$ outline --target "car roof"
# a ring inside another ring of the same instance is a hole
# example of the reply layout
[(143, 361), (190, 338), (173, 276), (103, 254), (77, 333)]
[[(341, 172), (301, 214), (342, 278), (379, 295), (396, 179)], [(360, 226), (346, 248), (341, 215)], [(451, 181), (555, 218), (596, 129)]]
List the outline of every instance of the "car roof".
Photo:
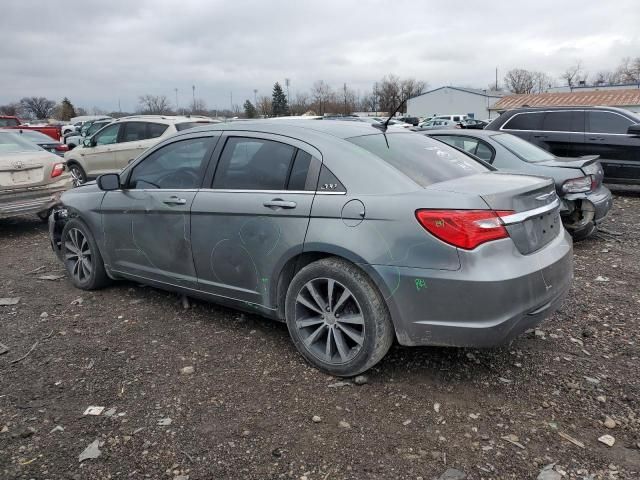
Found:
[[(342, 139), (366, 135), (381, 134), (383, 130), (367, 122), (359, 122), (338, 120), (322, 121), (296, 120), (292, 119), (274, 121), (266, 120), (253, 120), (242, 122), (211, 124), (193, 128), (188, 130), (189, 133), (207, 131), (225, 131), (229, 130), (238, 131), (250, 131), (286, 135), (291, 134), (293, 129), (300, 133), (308, 132), (321, 133)], [(404, 133), (404, 130), (393, 130), (388, 133)], [(411, 133), (408, 129), (407, 133)]]
[(112, 119), (112, 123), (117, 123), (129, 121), (142, 121), (166, 124), (170, 125), (171, 124), (191, 122), (202, 122), (219, 123), (219, 120), (216, 120), (209, 117), (201, 116), (189, 116), (183, 115), (179, 116), (167, 115), (133, 115), (124, 117), (116, 119)]
[(525, 107), (521, 107), (507, 110), (505, 113), (529, 112), (544, 111), (557, 111), (576, 110), (607, 111), (612, 111), (629, 115), (636, 116), (638, 115), (626, 109), (609, 106), (582, 106), (577, 105), (573, 106), (547, 106)]
[(430, 130), (423, 132), (429, 136), (444, 135), (469, 136), (482, 138), (491, 137), (491, 136), (509, 134), (509, 132), (497, 131), (493, 130), (475, 129), (443, 129), (439, 130)]

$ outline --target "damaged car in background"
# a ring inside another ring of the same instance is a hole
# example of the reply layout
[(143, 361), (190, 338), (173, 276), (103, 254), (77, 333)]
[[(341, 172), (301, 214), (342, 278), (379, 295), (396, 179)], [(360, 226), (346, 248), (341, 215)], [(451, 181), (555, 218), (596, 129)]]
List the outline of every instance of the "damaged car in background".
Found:
[(29, 214), (37, 214), (41, 219), (45, 220), (53, 206), (57, 204), (60, 194), (71, 187), (70, 175), (65, 169), (65, 164), (59, 156), (44, 150), (36, 144), (11, 131), (0, 131), (0, 218)]
[(488, 347), (502, 344), (543, 321), (558, 308), (569, 290), (573, 273), (572, 241), (559, 220), (559, 202), (551, 179), (497, 172), (491, 167), (439, 141), (407, 131), (385, 131), (384, 127), (358, 122), (317, 122), (280, 120), (220, 124), (182, 131), (162, 140), (118, 173), (105, 174), (62, 195), (61, 206), (48, 219), (52, 246), (76, 288), (91, 290), (106, 286), (111, 280), (128, 279), (285, 321), (294, 344), (306, 361), (332, 375), (353, 376), (370, 368), (383, 358), (395, 340), (406, 346), (429, 345)]
[(501, 170), (549, 177), (554, 180), (557, 194), (561, 201), (561, 213), (563, 224), (576, 240), (584, 239), (596, 231), (597, 225), (603, 221), (612, 207), (612, 194), (603, 184), (603, 169), (596, 154), (577, 158), (566, 158), (558, 157), (516, 136), (498, 131), (487, 130), (457, 131), (438, 131), (426, 134), (432, 137), (475, 156)]

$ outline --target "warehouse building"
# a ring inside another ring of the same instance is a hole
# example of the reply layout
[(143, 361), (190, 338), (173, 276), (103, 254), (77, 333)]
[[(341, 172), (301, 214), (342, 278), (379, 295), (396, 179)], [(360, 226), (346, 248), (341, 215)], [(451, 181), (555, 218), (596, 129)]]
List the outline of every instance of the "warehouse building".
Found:
[(424, 117), (429, 117), (437, 115), (463, 114), (476, 119), (484, 120), (497, 116), (491, 107), (504, 96), (506, 92), (501, 92), (460, 87), (445, 86), (421, 94), (408, 100), (407, 105), (407, 112), (409, 116)]

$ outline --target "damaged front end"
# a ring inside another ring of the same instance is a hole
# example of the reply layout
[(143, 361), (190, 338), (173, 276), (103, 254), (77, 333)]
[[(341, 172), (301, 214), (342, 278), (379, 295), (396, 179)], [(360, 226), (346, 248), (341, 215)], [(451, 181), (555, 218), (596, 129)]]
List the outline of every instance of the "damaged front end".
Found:
[(49, 232), (49, 236), (52, 249), (58, 258), (62, 258), (62, 233), (65, 225), (70, 218), (68, 210), (64, 207), (58, 206), (53, 209), (48, 220)]

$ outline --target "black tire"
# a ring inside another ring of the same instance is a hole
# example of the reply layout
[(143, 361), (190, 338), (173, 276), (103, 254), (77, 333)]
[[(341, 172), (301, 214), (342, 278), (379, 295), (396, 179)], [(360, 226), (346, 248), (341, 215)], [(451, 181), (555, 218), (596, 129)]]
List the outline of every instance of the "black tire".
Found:
[[(71, 219), (65, 225), (62, 232), (61, 258), (71, 282), (78, 288), (85, 290), (93, 290), (102, 288), (111, 282), (106, 273), (100, 252), (93, 236), (86, 224), (78, 219)], [(80, 236), (87, 242), (85, 243)]]
[(46, 223), (52, 210), (53, 209), (49, 209), (41, 212), (39, 212), (36, 214), (41, 221)]
[(87, 176), (84, 170), (79, 164), (75, 163), (68, 164), (69, 172), (71, 173), (72, 179), (73, 187), (77, 187), (87, 182)]
[(584, 227), (578, 230), (568, 230), (573, 239), (574, 242), (576, 242), (584, 240), (596, 232), (596, 226), (591, 222)]
[[(389, 312), (380, 293), (370, 278), (356, 266), (342, 259), (334, 257), (319, 260), (308, 265), (297, 273), (288, 288), (285, 305), (285, 316), (290, 335), (296, 348), (309, 363), (324, 372), (335, 376), (348, 377), (357, 375), (371, 368), (383, 358), (393, 343), (394, 331)], [(323, 295), (326, 300), (319, 303), (316, 297)], [(332, 304), (331, 310), (325, 309)]]

